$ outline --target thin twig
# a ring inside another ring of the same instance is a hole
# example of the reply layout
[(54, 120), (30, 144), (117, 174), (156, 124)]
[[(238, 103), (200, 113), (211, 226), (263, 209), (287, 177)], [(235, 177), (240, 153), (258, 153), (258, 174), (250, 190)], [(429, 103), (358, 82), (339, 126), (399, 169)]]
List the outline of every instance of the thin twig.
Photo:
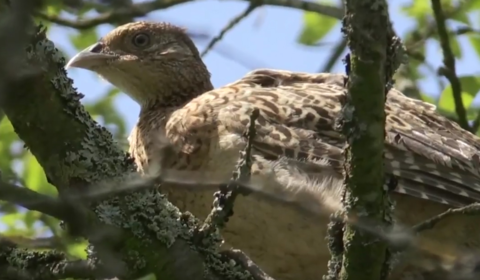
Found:
[(413, 232), (418, 233), (422, 231), (434, 228), (437, 223), (446, 218), (453, 215), (480, 215), (480, 203), (473, 203), (464, 207), (454, 209), (450, 209), (425, 221), (422, 222), (412, 227)]
[(210, 41), (205, 50), (201, 53), (201, 57), (204, 57), (215, 45), (217, 43), (222, 39), (227, 32), (237, 25), (240, 21), (244, 19), (252, 12), (258, 7), (262, 4), (261, 3), (257, 3), (257, 1), (252, 1), (248, 7), (240, 14), (235, 17), (221, 30), (219, 34)]
[(68, 213), (67, 209), (67, 205), (60, 200), (49, 196), (38, 193), (30, 189), (23, 187), (19, 187), (13, 184), (4, 181), (0, 181), (0, 200), (10, 202), (23, 207), (30, 210), (37, 211), (41, 212), (61, 220), (69, 220), (71, 217), (71, 213)]
[(346, 38), (341, 38), (343, 39), (339, 42), (337, 44), (334, 48), (334, 50), (332, 54), (325, 65), (322, 68), (319, 72), (322, 73), (327, 72), (331, 72), (331, 71), (338, 59), (342, 54), (347, 46), (347, 42)]
[(439, 69), (439, 73), (445, 76), (449, 81), (452, 87), (452, 92), (454, 100), (456, 113), (458, 117), (458, 122), (461, 127), (467, 130), (471, 131), (471, 128), (468, 123), (467, 115), (462, 98), (462, 85), (456, 73), (455, 61), (455, 57), (450, 45), (449, 35), (446, 27), (445, 18), (440, 0), (432, 0), (432, 7), (438, 31), (441, 47), (443, 52), (444, 60), (443, 58), (444, 68)]
[[(334, 6), (327, 4), (321, 4), (317, 2), (312, 1), (296, 0), (263, 0), (262, 3), (264, 5), (273, 6), (286, 7), (293, 8), (305, 11), (315, 12), (321, 15), (332, 17), (338, 19), (342, 19), (344, 15), (344, 9), (339, 7)], [(251, 2), (251, 0), (239, 0), (242, 1), (246, 1)]]
[(469, 33), (475, 33), (480, 34), (480, 29), (476, 29), (469, 26), (464, 26), (457, 28), (455, 31), (451, 32), (452, 34), (457, 35), (463, 35)]
[(110, 226), (99, 224), (94, 221), (90, 220), (92, 213), (87, 210), (82, 200), (74, 199), (74, 195), (69, 196), (64, 193), (60, 199), (41, 194), (25, 187), (20, 187), (4, 181), (0, 181), (0, 201), (6, 201), (23, 207), (32, 211), (38, 211), (47, 215), (54, 217), (67, 223), (68, 227), (68, 234), (73, 237), (82, 236), (88, 236), (91, 241), (97, 238), (102, 238), (107, 235), (110, 240), (116, 240), (116, 236), (119, 236), (118, 231)]
[(247, 182), (250, 178), (252, 162), (251, 156), (251, 152), (255, 135), (256, 135), (255, 122), (259, 115), (259, 110), (255, 108), (250, 117), (250, 122), (246, 132), (247, 142), (244, 152), (242, 150), (236, 169), (233, 173), (231, 182), (227, 185), (220, 186), (220, 191), (215, 193), (215, 198), (213, 208), (211, 212), (206, 219), (199, 232), (198, 238), (209, 235), (215, 228), (222, 228), (228, 220), (228, 219), (233, 213), (234, 202), (238, 194), (245, 191), (240, 185), (243, 182)]

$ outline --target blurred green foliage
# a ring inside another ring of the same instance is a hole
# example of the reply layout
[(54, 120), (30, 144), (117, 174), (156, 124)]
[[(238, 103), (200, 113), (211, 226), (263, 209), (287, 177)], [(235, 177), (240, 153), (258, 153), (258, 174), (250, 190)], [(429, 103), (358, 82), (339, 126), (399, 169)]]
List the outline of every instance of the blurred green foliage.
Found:
[[(305, 12), (303, 18), (304, 25), (302, 31), (299, 36), (298, 39), (299, 42), (306, 45), (315, 45), (325, 37), (333, 28), (339, 21), (334, 18), (320, 15), (314, 12)], [(327, 0), (323, 0), (319, 3), (332, 4), (332, 1)]]

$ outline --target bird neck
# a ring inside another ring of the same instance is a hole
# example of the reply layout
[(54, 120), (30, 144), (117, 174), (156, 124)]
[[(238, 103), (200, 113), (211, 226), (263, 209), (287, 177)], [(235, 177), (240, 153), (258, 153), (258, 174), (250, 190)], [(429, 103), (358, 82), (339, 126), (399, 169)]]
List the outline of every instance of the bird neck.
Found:
[(182, 107), (193, 99), (202, 94), (213, 89), (213, 86), (210, 80), (204, 80), (197, 83), (187, 83), (181, 86), (169, 87), (164, 86), (160, 89), (157, 90), (155, 95), (151, 95), (150, 98), (144, 100), (140, 104), (141, 108), (141, 112), (152, 111), (150, 110), (161, 111), (171, 111), (171, 109), (176, 109)]

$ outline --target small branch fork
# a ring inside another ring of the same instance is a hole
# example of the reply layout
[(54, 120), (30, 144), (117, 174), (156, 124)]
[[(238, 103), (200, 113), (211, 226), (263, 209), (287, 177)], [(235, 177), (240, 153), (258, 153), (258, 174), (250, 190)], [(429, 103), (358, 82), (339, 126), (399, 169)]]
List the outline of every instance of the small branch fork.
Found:
[[(251, 192), (241, 186), (241, 182), (246, 182), (250, 179), (252, 163), (252, 152), (253, 141), (256, 135), (255, 122), (259, 116), (259, 111), (256, 107), (251, 114), (249, 124), (246, 132), (244, 135), (247, 139), (247, 143), (245, 149), (240, 152), (240, 157), (235, 170), (232, 175), (232, 178), (229, 184), (220, 186), (220, 190), (214, 194), (213, 208), (196, 234), (195, 241), (197, 244), (201, 244), (201, 240), (215, 231), (223, 228), (233, 214), (234, 203), (237, 196), (241, 194), (246, 195)], [(220, 253), (223, 256), (233, 258), (249, 271), (252, 276), (255, 280), (274, 280), (269, 276), (240, 250), (228, 250)]]
[(247, 139), (247, 144), (244, 150), (240, 152), (240, 157), (235, 170), (232, 175), (232, 178), (229, 184), (220, 186), (220, 190), (215, 193), (214, 196), (213, 208), (211, 212), (207, 217), (199, 232), (200, 236), (206, 236), (208, 235), (218, 228), (223, 228), (228, 221), (229, 217), (233, 215), (234, 201), (239, 194), (247, 194), (250, 192), (241, 186), (241, 182), (247, 182), (250, 178), (252, 162), (251, 157), (251, 152), (253, 141), (256, 135), (255, 122), (259, 115), (259, 111), (256, 107), (251, 114), (249, 124), (245, 136)]

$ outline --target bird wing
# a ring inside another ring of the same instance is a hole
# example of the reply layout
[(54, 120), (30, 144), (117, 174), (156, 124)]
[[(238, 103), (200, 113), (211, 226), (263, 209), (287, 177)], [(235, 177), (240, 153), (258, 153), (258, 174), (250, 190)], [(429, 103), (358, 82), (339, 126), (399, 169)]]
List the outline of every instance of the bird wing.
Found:
[[(294, 162), (301, 162), (305, 169), (310, 164), (313, 170), (319, 160), (325, 161), (340, 175), (343, 171), (343, 150), (345, 146), (345, 137), (334, 129), (335, 121), (345, 101), (344, 75), (323, 73), (312, 74), (264, 69), (260, 69), (249, 73), (242, 79), (224, 87), (210, 91), (198, 97), (173, 114), (167, 125), (167, 131), (171, 131), (173, 141), (182, 148), (182, 152), (191, 153), (202, 149), (209, 134), (221, 127), (230, 133), (243, 134), (249, 121), (249, 112), (255, 107), (261, 111), (256, 124), (257, 135), (253, 142), (256, 152), (267, 158), (276, 159), (286, 158)], [(460, 128), (457, 124), (438, 114), (434, 105), (406, 97), (397, 90), (392, 89), (387, 96), (386, 107), (385, 166), (387, 173), (395, 175), (399, 182), (396, 192), (451, 205), (457, 206), (480, 200), (480, 175), (479, 171), (480, 159), (479, 153), (480, 139), (471, 133)]]

